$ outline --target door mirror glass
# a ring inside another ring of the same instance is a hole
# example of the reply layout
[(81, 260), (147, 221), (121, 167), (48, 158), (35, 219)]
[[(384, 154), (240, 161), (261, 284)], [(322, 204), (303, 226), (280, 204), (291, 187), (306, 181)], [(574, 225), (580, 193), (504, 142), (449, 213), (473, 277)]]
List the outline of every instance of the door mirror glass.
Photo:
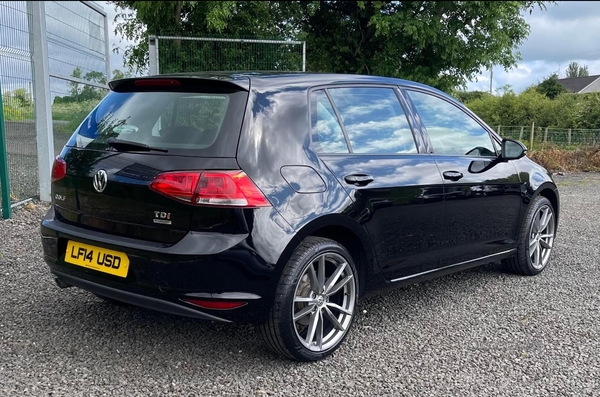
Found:
[(522, 157), (527, 153), (527, 149), (523, 143), (513, 140), (508, 139), (504, 139), (502, 143), (501, 155), (503, 159), (507, 160), (518, 159)]

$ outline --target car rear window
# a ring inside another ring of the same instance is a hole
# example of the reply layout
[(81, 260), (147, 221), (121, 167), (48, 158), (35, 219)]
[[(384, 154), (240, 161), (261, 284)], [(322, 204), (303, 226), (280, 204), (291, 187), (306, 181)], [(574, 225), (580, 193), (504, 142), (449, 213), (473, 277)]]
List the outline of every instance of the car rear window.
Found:
[(212, 157), (231, 157), (235, 156), (247, 94), (245, 91), (231, 92), (166, 92), (112, 92), (91, 112), (74, 133), (67, 145), (96, 150), (113, 150), (107, 142), (109, 138), (144, 144), (156, 148), (166, 149), (168, 154), (179, 154), (193, 152), (197, 155), (204, 155)]

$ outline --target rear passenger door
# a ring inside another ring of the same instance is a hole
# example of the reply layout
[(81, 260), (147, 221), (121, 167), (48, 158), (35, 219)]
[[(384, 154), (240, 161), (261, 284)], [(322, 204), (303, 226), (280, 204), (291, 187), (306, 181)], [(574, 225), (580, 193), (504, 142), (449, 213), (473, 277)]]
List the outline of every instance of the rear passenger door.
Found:
[(498, 161), (498, 143), (492, 139), (490, 132), (467, 111), (441, 95), (423, 91), (405, 90), (418, 114), (421, 127), (429, 139), (434, 158), (444, 180), (445, 215), (440, 266), (446, 266), (466, 262), (488, 256), (493, 260), (493, 255), (507, 251), (514, 247), (518, 224), (521, 202), (520, 180), (515, 165), (510, 161)]
[(425, 152), (420, 133), (414, 134), (397, 88), (377, 86), (335, 86), (314, 90), (311, 94), (312, 145), (322, 160), (353, 199), (353, 206), (346, 211), (365, 227), (372, 240), (379, 263), (387, 279), (398, 280), (436, 266), (439, 260), (439, 245), (443, 215), (443, 189), (442, 180), (433, 158)]

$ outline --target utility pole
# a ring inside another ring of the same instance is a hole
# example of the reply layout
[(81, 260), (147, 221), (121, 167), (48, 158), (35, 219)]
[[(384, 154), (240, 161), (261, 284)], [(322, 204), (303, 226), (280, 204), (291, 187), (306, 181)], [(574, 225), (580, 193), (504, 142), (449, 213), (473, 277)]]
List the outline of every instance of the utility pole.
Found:
[(491, 64), (489, 68), (490, 70), (490, 85), (489, 92), (492, 96), (493, 92), (493, 65)]

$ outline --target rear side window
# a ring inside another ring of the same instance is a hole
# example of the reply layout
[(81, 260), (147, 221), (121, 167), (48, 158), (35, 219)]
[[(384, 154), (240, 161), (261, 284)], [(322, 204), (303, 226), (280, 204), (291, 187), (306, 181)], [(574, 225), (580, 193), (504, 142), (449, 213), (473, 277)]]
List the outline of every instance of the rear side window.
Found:
[(206, 153), (212, 157), (235, 156), (247, 93), (241, 91), (220, 93), (160, 92), (111, 92), (89, 115), (75, 133), (67, 145), (99, 150), (112, 150), (106, 142), (109, 137), (166, 149), (170, 154), (193, 151)]
[(311, 94), (311, 118), (312, 139), (317, 151), (323, 153), (349, 153), (348, 147), (341, 127), (337, 118), (334, 110), (329, 99), (323, 90), (315, 91)]
[(328, 90), (340, 115), (351, 145), (353, 153), (374, 154), (407, 153), (418, 153), (411, 129), (404, 112), (395, 93), (392, 88), (367, 87), (356, 87), (354, 88), (333, 88)]

